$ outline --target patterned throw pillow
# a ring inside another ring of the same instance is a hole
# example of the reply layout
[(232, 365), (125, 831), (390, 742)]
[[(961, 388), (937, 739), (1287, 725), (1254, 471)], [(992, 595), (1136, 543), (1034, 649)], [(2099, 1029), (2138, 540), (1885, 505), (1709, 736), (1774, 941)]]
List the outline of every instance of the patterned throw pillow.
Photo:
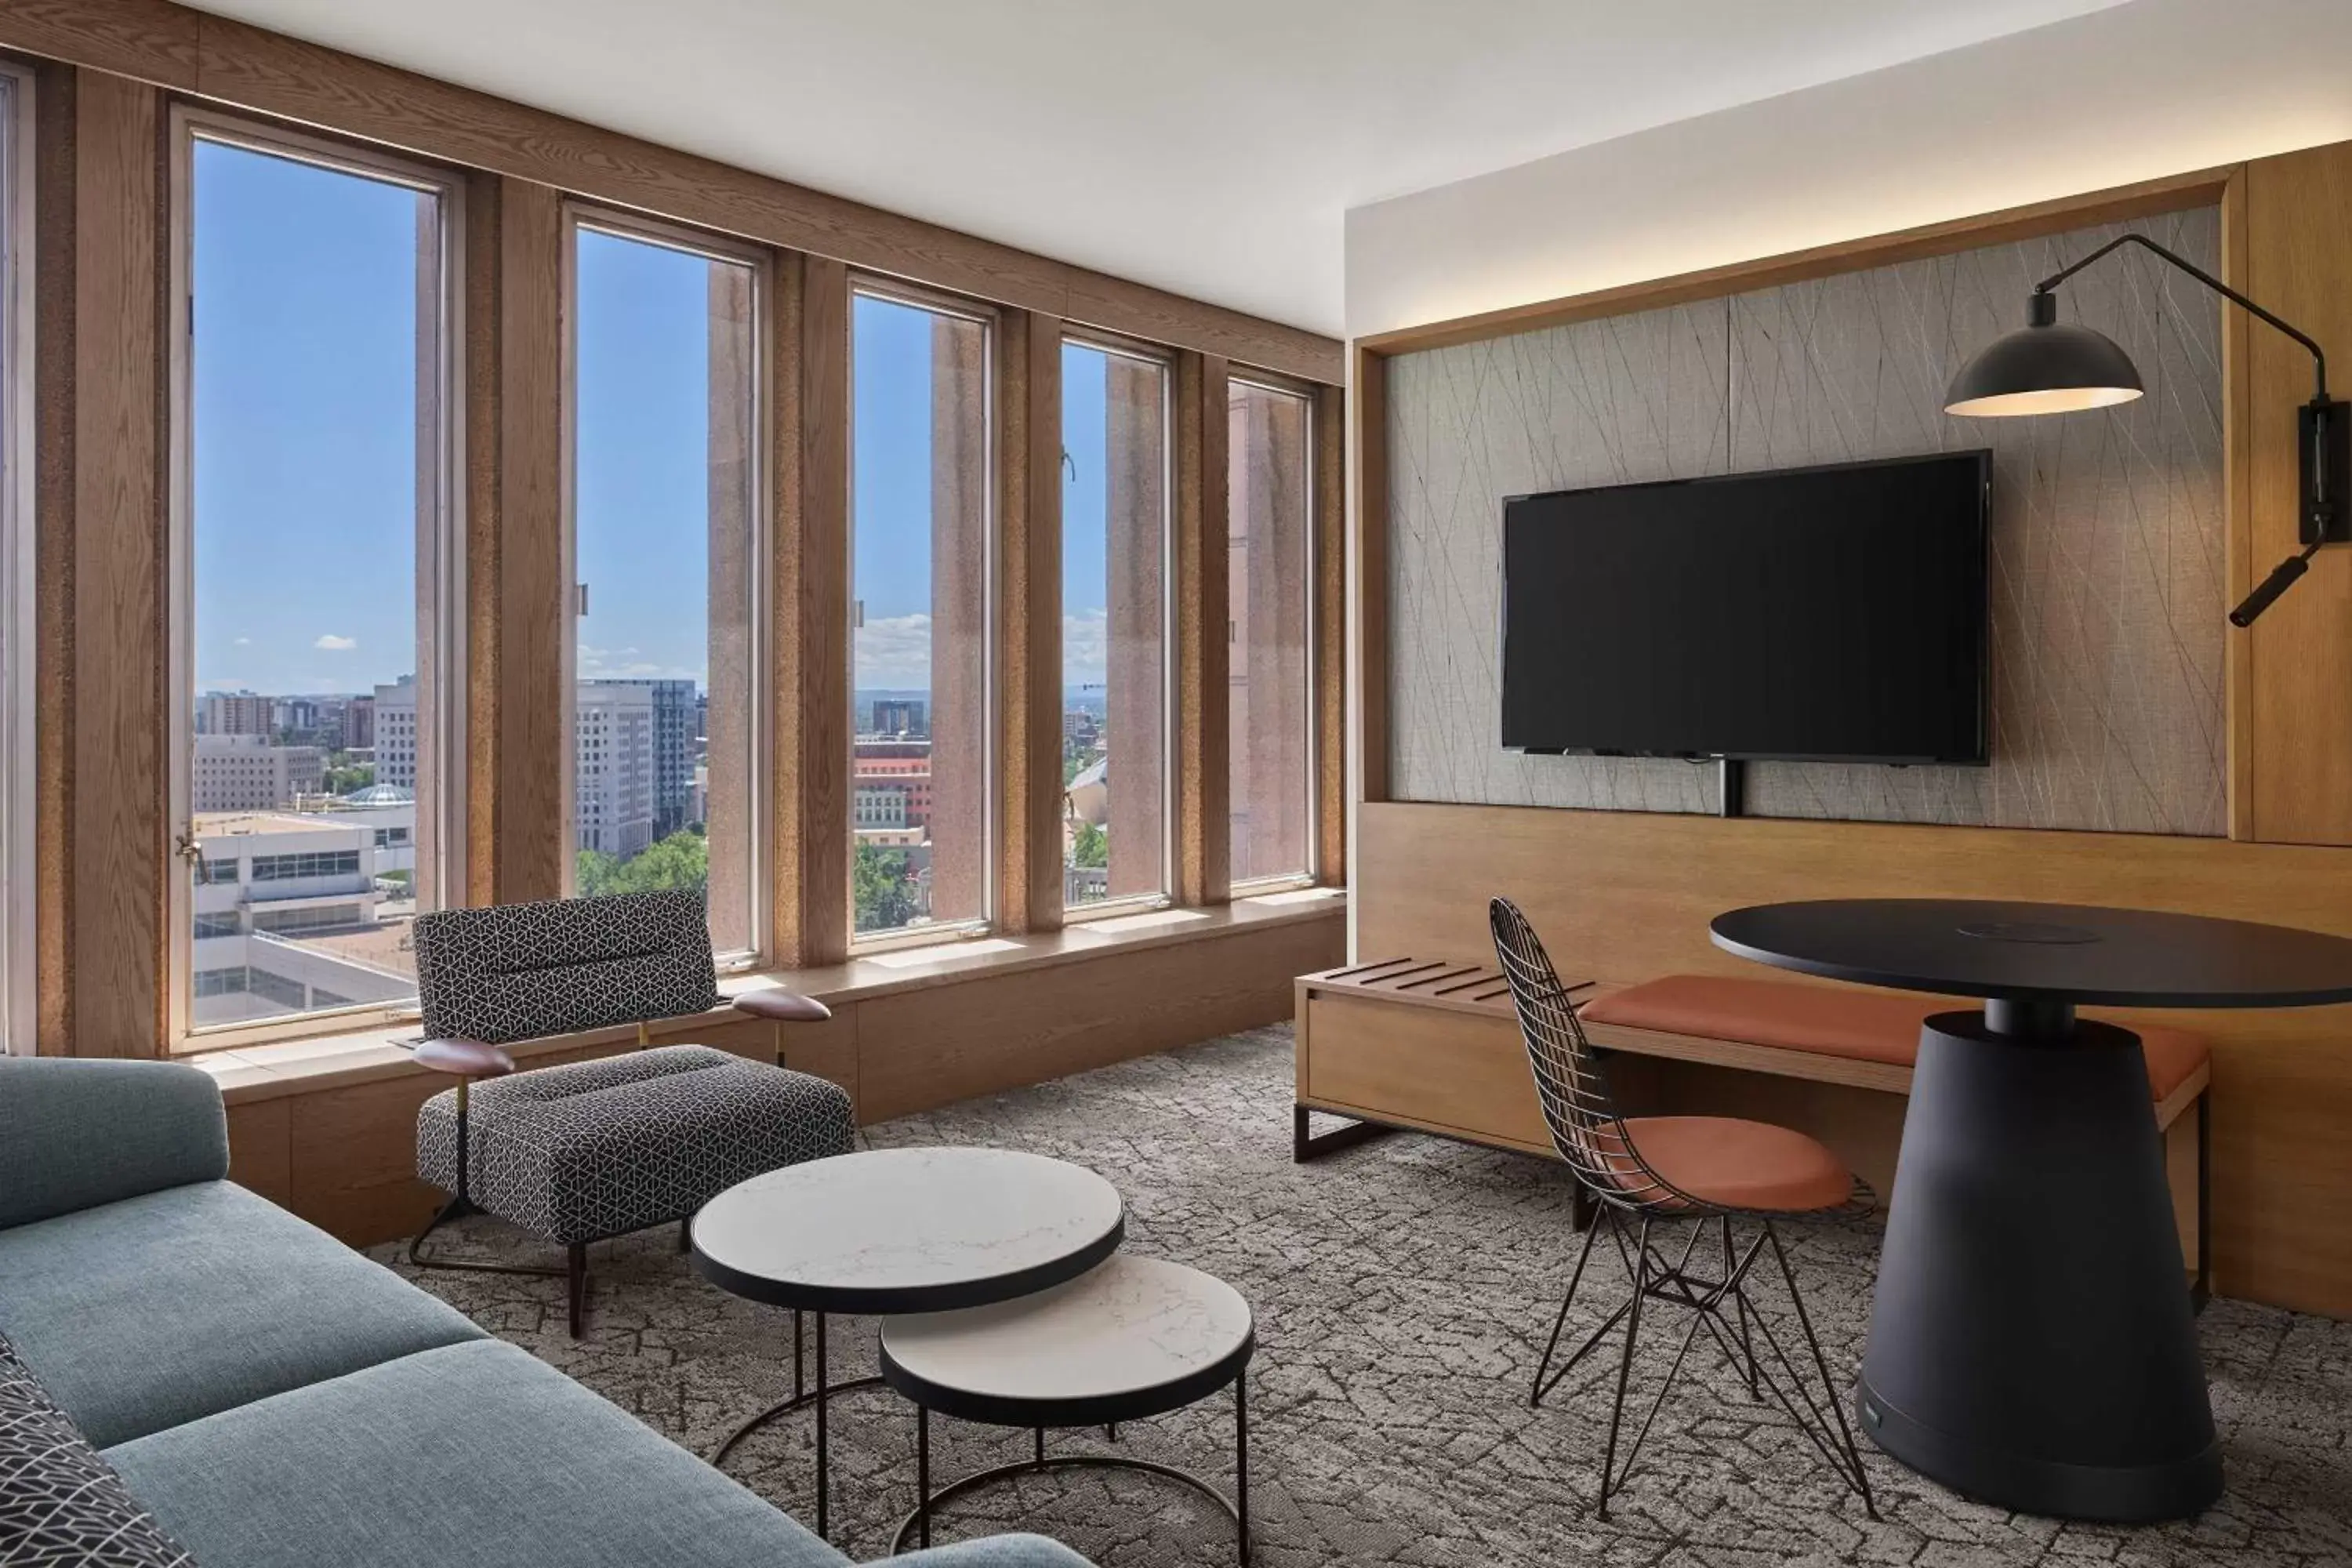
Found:
[(0, 1568), (194, 1568), (194, 1560), (131, 1496), (121, 1479), (50, 1398), (5, 1336), (0, 1336)]

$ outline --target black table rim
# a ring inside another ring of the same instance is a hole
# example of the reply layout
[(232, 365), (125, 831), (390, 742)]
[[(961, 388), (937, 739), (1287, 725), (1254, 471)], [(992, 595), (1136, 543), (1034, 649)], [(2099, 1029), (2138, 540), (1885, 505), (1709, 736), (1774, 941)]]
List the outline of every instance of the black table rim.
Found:
[(1075, 1279), (1091, 1270), (1116, 1252), (1123, 1241), (1125, 1215), (1123, 1198), (1118, 1215), (1104, 1235), (1063, 1257), (1022, 1269), (980, 1278), (900, 1287), (833, 1286), (775, 1279), (734, 1268), (704, 1253), (698, 1238), (691, 1252), (695, 1272), (731, 1294), (768, 1305), (839, 1314), (899, 1315), (980, 1307), (1026, 1296)]
[(1211, 1363), (1163, 1384), (1108, 1394), (1054, 1399), (980, 1394), (940, 1384), (908, 1371), (891, 1355), (886, 1334), (879, 1348), (880, 1371), (885, 1383), (906, 1398), (937, 1414), (984, 1424), (1019, 1428), (1089, 1426), (1146, 1418), (1189, 1407), (1241, 1376), (1255, 1352), (1255, 1321), (1235, 1349)]

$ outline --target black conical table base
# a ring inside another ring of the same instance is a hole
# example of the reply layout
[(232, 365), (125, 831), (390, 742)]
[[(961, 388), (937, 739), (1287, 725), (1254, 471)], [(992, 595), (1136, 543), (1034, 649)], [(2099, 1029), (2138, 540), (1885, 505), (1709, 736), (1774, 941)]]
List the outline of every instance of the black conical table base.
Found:
[(1918, 1050), (1856, 1404), (1864, 1431), (1906, 1465), (1973, 1499), (2029, 1513), (2082, 1520), (2147, 1521), (2193, 1515), (2220, 1498), (2223, 1481), (2178, 1233), (2138, 1037), (2126, 1029), (2084, 1019), (2054, 1037), (1993, 1033), (1982, 1014), (1951, 1012), (1929, 1018)]

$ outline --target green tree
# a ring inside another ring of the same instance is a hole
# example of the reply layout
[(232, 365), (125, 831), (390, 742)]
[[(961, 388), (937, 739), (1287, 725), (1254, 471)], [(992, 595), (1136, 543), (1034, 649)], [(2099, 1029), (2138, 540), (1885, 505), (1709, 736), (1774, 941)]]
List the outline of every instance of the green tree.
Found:
[(1092, 824), (1079, 824), (1073, 841), (1073, 864), (1079, 868), (1108, 868), (1108, 836), (1104, 827)]
[(915, 894), (908, 851), (860, 842), (856, 845), (853, 867), (853, 889), (856, 926), (858, 931), (887, 930), (907, 924), (915, 914)]
[(625, 860), (595, 849), (578, 851), (574, 881), (579, 893), (588, 897), (664, 890), (706, 890), (709, 874), (708, 840), (689, 828), (670, 835)]
[(344, 795), (373, 785), (375, 778), (375, 768), (373, 763), (351, 763), (346, 760), (331, 763), (324, 772), (323, 787), (329, 795)]

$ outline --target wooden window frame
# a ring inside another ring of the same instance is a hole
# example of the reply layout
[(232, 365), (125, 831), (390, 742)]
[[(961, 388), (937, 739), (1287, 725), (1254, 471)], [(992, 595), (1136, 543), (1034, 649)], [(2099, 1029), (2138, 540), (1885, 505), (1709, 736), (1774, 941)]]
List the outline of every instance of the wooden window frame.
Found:
[[(1066, 926), (1166, 909), (1177, 904), (1180, 852), (1177, 802), (1179, 794), (1178, 707), (1180, 701), (1177, 521), (1179, 472), (1177, 459), (1177, 358), (1175, 351), (1116, 333), (1065, 323), (1055, 352), (1073, 345), (1154, 365), (1161, 371), (1161, 701), (1162, 812), (1160, 890), (1074, 907), (1063, 900), (1062, 923)], [(1061, 430), (1056, 405), (1056, 446), (1066, 450), (1066, 434)], [(1059, 611), (1063, 585), (1057, 579), (1050, 596)], [(1058, 803), (1064, 793), (1057, 775), (1048, 783)], [(1058, 647), (1063, 616), (1058, 612), (1052, 621)], [(1059, 470), (1049, 480), (1059, 489)], [(1059, 690), (1063, 670), (1056, 668), (1056, 686)]]
[(36, 747), (37, 578), (34, 384), (36, 371), (35, 233), (36, 73), (15, 61), (0, 60), (0, 354), (5, 358), (5, 381), (0, 384), (0, 468), (6, 476), (0, 500), (0, 1055), (30, 1054), (35, 1048), (38, 970), (34, 899), (37, 883)]
[(186, 858), (192, 849), (194, 555), (192, 288), (194, 145), (201, 139), (434, 195), (439, 202), (438, 358), (435, 376), (440, 405), (432, 531), (433, 624), (420, 629), (433, 645), (436, 769), (430, 784), (420, 775), (418, 837), (425, 835), (425, 800), (432, 790), (432, 841), (439, 908), (461, 907), (467, 900), (467, 694), (468, 689), (466, 354), (467, 174), (343, 141), (189, 103), (173, 102), (167, 115), (167, 184), (161, 231), (168, 265), (166, 373), (168, 414), (165, 682), (166, 822), (176, 851), (163, 860), (167, 910), (163, 1005), (165, 1053), (179, 1056), (418, 1018), (417, 1003), (363, 1003), (237, 1024), (197, 1027), (191, 1021), (194, 900)]
[(1229, 894), (1235, 900), (1318, 886), (1333, 868), (1326, 865), (1323, 822), (1327, 803), (1322, 781), (1327, 748), (1323, 715), (1326, 677), (1321, 668), (1325, 632), (1322, 585), (1326, 549), (1321, 524), (1325, 497), (1323, 402), (1331, 390), (1286, 374), (1237, 365), (1227, 372), (1226, 383), (1293, 397), (1303, 403), (1304, 608), (1303, 649), (1305, 744), (1303, 779), (1306, 866), (1301, 869), (1230, 882)]
[[(577, 237), (583, 229), (750, 269), (752, 279), (753, 384), (750, 423), (757, 448), (751, 468), (747, 551), (750, 599), (749, 716), (745, 740), (749, 788), (749, 947), (714, 954), (720, 973), (756, 970), (774, 955), (775, 793), (772, 770), (763, 764), (778, 739), (772, 731), (775, 693), (772, 578), (776, 524), (773, 469), (776, 270), (774, 253), (764, 247), (630, 211), (569, 197), (562, 204), (561, 581), (577, 584)], [(562, 897), (575, 897), (576, 700), (560, 700), (560, 823), (564, 848), (561, 863)], [(561, 644), (560, 692), (568, 700), (576, 689), (578, 616), (567, 615)]]
[[(1006, 898), (1000, 861), (1005, 833), (1004, 752), (1002, 629), (1004, 624), (1003, 540), (1000, 374), (1005, 338), (1003, 311), (996, 304), (890, 276), (851, 269), (847, 274), (841, 434), (847, 449), (842, 463), (845, 482), (841, 533), (845, 598), (838, 609), (845, 681), (840, 700), (845, 710), (854, 710), (856, 673), (856, 321), (857, 300), (869, 298), (978, 323), (984, 331), (981, 388), (985, 413), (982, 440), (983, 627), (980, 637), (983, 698), (981, 823), (987, 837), (980, 858), (983, 910), (978, 918), (865, 934), (856, 931), (853, 874), (848, 864), (855, 857), (855, 718), (846, 725), (850, 745), (838, 760), (845, 773), (837, 827), (844, 850), (843, 897), (838, 913), (845, 956), (854, 958), (994, 937), (1003, 925)], [(825, 519), (808, 518), (803, 526), (825, 526)]]

